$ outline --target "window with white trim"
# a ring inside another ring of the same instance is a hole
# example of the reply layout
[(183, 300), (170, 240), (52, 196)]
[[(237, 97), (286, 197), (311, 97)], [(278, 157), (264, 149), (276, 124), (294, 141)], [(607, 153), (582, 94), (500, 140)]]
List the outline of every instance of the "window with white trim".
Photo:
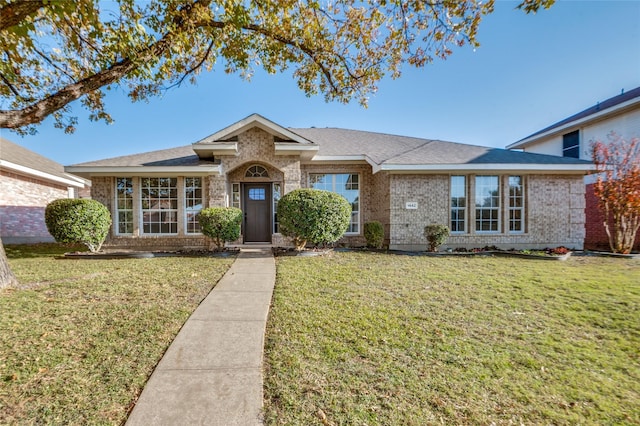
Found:
[(580, 140), (579, 129), (574, 131), (563, 135), (563, 157), (580, 158)]
[(116, 233), (119, 235), (129, 235), (133, 233), (134, 224), (133, 221), (133, 178), (116, 178)]
[(277, 208), (278, 202), (282, 196), (281, 187), (281, 183), (273, 183), (272, 197), (273, 203), (273, 232), (278, 234), (279, 230), (279, 224), (277, 214)]
[(142, 221), (142, 234), (177, 234), (178, 230), (178, 197), (177, 178), (141, 178), (141, 186), (140, 190)]
[(451, 216), (450, 227), (452, 233), (462, 233), (466, 232), (466, 209), (467, 205), (466, 198), (466, 176), (451, 176), (450, 190)]
[(232, 183), (232, 192), (231, 203), (231, 207), (240, 208), (241, 208), (241, 200), (240, 187), (240, 183)]
[(185, 177), (185, 217), (186, 225), (185, 229), (187, 234), (195, 234), (200, 233), (200, 225), (197, 219), (197, 215), (202, 208), (203, 199), (202, 194), (202, 177)]
[(525, 231), (525, 198), (524, 194), (525, 188), (523, 176), (508, 176), (509, 194), (509, 231), (515, 233), (521, 233)]
[(499, 180), (498, 176), (475, 176), (475, 214), (476, 224), (475, 228), (476, 232), (499, 232), (500, 200), (500, 193)]
[(343, 196), (351, 204), (352, 212), (349, 226), (347, 230), (346, 234), (354, 234), (359, 233), (360, 226), (359, 205), (359, 175), (346, 173), (344, 174), (317, 174), (313, 173), (309, 175), (311, 188), (330, 191)]

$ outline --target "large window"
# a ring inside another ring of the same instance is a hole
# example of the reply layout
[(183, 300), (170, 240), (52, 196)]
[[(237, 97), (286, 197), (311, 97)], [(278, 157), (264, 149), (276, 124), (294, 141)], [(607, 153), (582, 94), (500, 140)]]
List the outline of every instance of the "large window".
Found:
[(509, 190), (509, 232), (525, 232), (524, 222), (525, 213), (524, 182), (522, 176), (509, 176), (508, 180)]
[(133, 234), (133, 182), (131, 178), (116, 178), (116, 211), (117, 218), (116, 229), (116, 233), (122, 235)]
[(202, 178), (198, 177), (187, 177), (185, 180), (185, 209), (186, 233), (191, 234), (200, 232), (200, 226), (196, 216), (202, 208), (203, 197), (202, 196)]
[(577, 130), (563, 135), (563, 156), (565, 157), (580, 158), (580, 148), (579, 131)]
[(451, 223), (451, 232), (456, 232), (461, 233), (466, 231), (466, 176), (451, 176)]
[(499, 180), (498, 176), (476, 176), (475, 181), (475, 215), (476, 223), (475, 230), (478, 232), (499, 232), (500, 195)]
[(326, 190), (340, 194), (351, 204), (352, 212), (350, 223), (346, 233), (359, 233), (359, 174), (310, 174), (310, 186), (315, 189)]
[(177, 178), (142, 178), (140, 191), (141, 201), (142, 223), (142, 230), (143, 234), (177, 234), (178, 230), (177, 222), (178, 212), (178, 197)]
[[(526, 233), (526, 205), (525, 178), (521, 176), (454, 176), (450, 176), (450, 227), (452, 233), (466, 233), (470, 232), (483, 233)], [(475, 183), (474, 189), (469, 190), (469, 180)], [(467, 223), (467, 217), (471, 222), (475, 217), (475, 227), (472, 222)]]

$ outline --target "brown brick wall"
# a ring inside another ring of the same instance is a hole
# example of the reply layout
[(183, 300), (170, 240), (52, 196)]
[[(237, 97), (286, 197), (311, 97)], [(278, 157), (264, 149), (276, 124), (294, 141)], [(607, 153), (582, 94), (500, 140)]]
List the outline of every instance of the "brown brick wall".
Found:
[(23, 175), (1, 170), (0, 175), (0, 236), (5, 244), (47, 242), (54, 241), (47, 230), (44, 219), (44, 211), (47, 204), (52, 201), (62, 198), (68, 198), (68, 191), (67, 186), (54, 184), (46, 181)]
[[(491, 234), (475, 234), (473, 217), (469, 217), (467, 225), (468, 233), (451, 235), (442, 248), (454, 248), (461, 247), (470, 248), (495, 245), (501, 248), (531, 249), (548, 247), (565, 246), (576, 249), (582, 249), (584, 236), (584, 187), (581, 176), (545, 175), (526, 176), (527, 229), (525, 233), (509, 233), (506, 229), (506, 213), (502, 208), (502, 232)], [(399, 249), (422, 250), (426, 248), (426, 240), (423, 234), (424, 225), (437, 223), (449, 225), (449, 175), (392, 175), (391, 180), (391, 192), (393, 196), (391, 214), (391, 247)], [(404, 207), (407, 201), (418, 202), (418, 210), (409, 210)], [(472, 175), (467, 177), (468, 185), (473, 185), (474, 180)], [(467, 209), (468, 216), (473, 216), (473, 209)], [(507, 178), (502, 176), (502, 188)], [(473, 186), (469, 191), (473, 193)]]

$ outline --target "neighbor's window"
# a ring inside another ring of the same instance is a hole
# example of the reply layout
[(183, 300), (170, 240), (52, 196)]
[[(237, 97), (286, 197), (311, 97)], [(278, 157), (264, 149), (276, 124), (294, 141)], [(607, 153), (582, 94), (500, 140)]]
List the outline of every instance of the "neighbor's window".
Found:
[(498, 176), (476, 176), (475, 181), (475, 207), (476, 225), (475, 230), (478, 232), (499, 232), (499, 226), (500, 201), (499, 180)]
[(177, 186), (177, 178), (141, 178), (141, 185), (142, 229), (144, 234), (177, 234), (178, 191)]
[(451, 192), (451, 225), (451, 232), (462, 233), (466, 231), (466, 176), (451, 176), (450, 188)]
[(132, 178), (116, 178), (116, 200), (117, 220), (116, 229), (118, 234), (133, 234), (133, 182)]
[(185, 180), (185, 207), (186, 229), (186, 233), (191, 234), (196, 233), (200, 233), (200, 226), (196, 216), (202, 208), (203, 199), (202, 194), (202, 178), (198, 177), (187, 177)]
[(563, 135), (563, 157), (581, 158), (580, 157), (579, 129), (577, 130)]
[(340, 194), (351, 204), (352, 212), (350, 223), (346, 233), (359, 233), (359, 174), (310, 174), (310, 186), (315, 189), (326, 190)]
[(525, 190), (523, 176), (509, 176), (508, 180), (509, 188), (509, 232), (525, 232), (525, 203), (524, 192)]

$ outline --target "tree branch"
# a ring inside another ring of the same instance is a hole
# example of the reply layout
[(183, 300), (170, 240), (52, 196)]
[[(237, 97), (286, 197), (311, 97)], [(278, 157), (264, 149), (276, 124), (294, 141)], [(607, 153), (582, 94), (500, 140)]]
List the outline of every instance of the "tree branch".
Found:
[(140, 63), (148, 62), (159, 56), (168, 50), (172, 44), (174, 37), (190, 25), (190, 13), (197, 4), (201, 3), (206, 7), (212, 0), (197, 0), (183, 9), (184, 18), (177, 18), (175, 24), (175, 31), (167, 33), (160, 39), (138, 51), (131, 57), (125, 58), (115, 63), (109, 67), (87, 77), (75, 83), (69, 84), (55, 93), (20, 110), (0, 110), (0, 128), (16, 129), (27, 125), (39, 123), (51, 114), (63, 108), (71, 102), (104, 86), (117, 82), (138, 67)]
[(47, 2), (44, 0), (25, 0), (21, 1), (15, 1), (0, 8), (0, 31), (3, 31), (20, 23), (27, 17), (36, 13), (40, 9), (46, 7)]

